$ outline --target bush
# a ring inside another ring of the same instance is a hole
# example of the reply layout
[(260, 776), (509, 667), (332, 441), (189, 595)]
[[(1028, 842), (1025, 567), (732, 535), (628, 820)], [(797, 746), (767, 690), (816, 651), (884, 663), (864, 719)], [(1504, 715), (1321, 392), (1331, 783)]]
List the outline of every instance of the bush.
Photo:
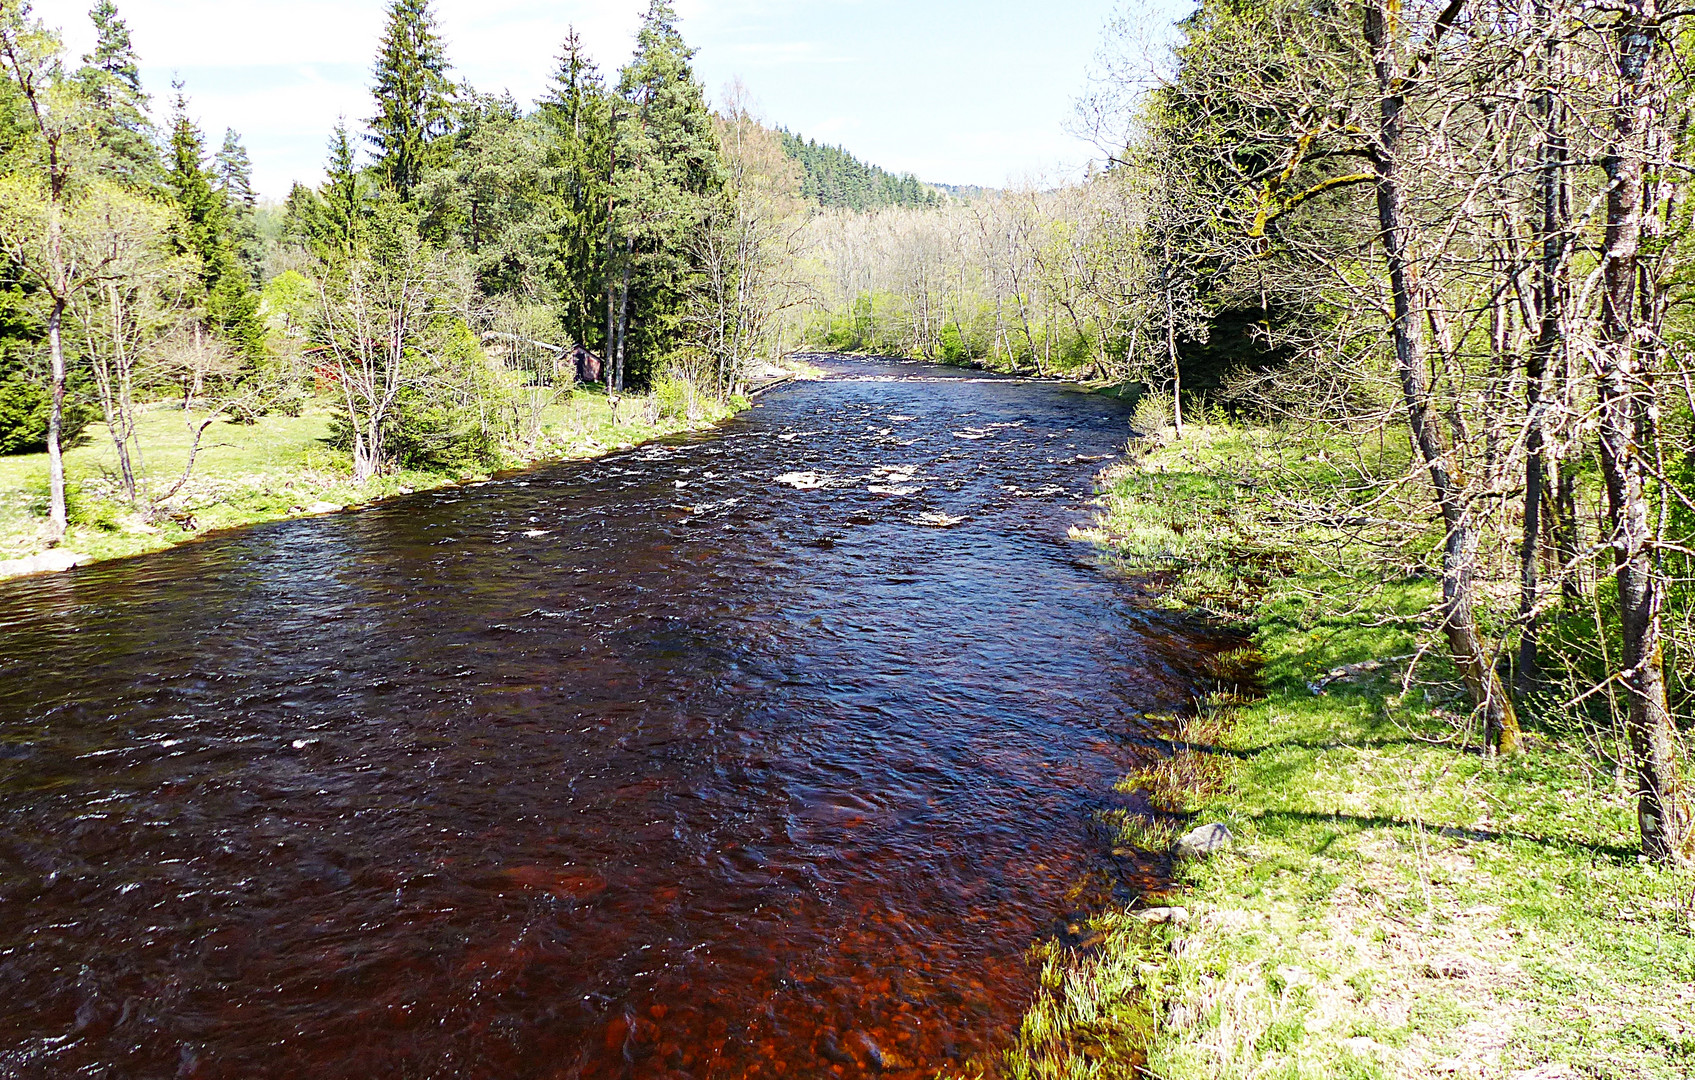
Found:
[(1142, 395), (1133, 408), (1131, 415), (1131, 427), (1137, 434), (1146, 436), (1173, 426), (1173, 401), (1171, 397), (1151, 391)]
[(657, 380), (654, 385), (658, 416), (662, 418), (691, 419), (697, 410), (694, 406), (696, 395), (684, 376), (668, 373)]
[[(384, 455), (386, 463), (406, 469), (450, 474), (489, 469), (501, 464), (499, 435), (489, 430), (477, 408), (462, 405), (450, 396), (430, 392), (422, 387), (402, 391), (384, 425)], [(328, 441), (338, 449), (352, 450), (352, 427), (344, 413), (333, 419)]]
[[(0, 382), (0, 455), (9, 455), (42, 452), (46, 450), (51, 400), (51, 395), (45, 387), (31, 380), (13, 376)], [(75, 444), (94, 415), (93, 409), (67, 399), (64, 407), (61, 446), (68, 447)]]
[(940, 359), (947, 364), (963, 364), (971, 358), (971, 350), (969, 345), (964, 339), (957, 323), (943, 325), (940, 337)]

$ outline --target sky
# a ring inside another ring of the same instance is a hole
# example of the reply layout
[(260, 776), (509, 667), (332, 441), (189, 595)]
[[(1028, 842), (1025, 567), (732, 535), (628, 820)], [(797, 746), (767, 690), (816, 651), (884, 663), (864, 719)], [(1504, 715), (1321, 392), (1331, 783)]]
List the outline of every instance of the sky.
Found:
[[(1077, 174), (1097, 152), (1067, 130), (1117, 0), (674, 0), (684, 38), (697, 49), (696, 71), (714, 101), (739, 78), (766, 122), (848, 149), (863, 160), (931, 182), (988, 186), (1051, 181)], [(173, 78), (184, 81), (192, 114), (216, 147), (227, 127), (239, 132), (254, 162), (255, 184), (262, 196), (281, 199), (294, 181), (319, 182), (330, 128), (344, 115), (355, 127), (369, 112), (370, 68), (384, 20), (385, 0), (116, 0), (130, 27), (157, 119), (165, 114)], [(604, 72), (611, 74), (629, 58), (644, 0), (435, 0), (455, 79), (529, 103), (544, 91), (568, 25), (575, 26)], [(73, 61), (92, 44), (85, 0), (35, 0), (36, 15), (61, 31)], [(1170, 22), (1182, 0), (1139, 0), (1154, 5), (1156, 21)]]

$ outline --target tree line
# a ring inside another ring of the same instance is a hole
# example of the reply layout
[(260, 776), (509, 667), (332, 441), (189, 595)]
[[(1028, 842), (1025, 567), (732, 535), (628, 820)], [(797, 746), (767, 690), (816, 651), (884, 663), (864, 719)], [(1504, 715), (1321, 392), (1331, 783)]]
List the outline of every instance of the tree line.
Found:
[(48, 530), (55, 541), (67, 527), (63, 448), (94, 417), (105, 422), (130, 503), (145, 512), (174, 489), (137, 476), (136, 408), (176, 395), (202, 431), (214, 415), (243, 421), (317, 400), (336, 409), (335, 435), (359, 480), (396, 468), (492, 464), (534, 424), (535, 411), (588, 377), (612, 394), (676, 385), (687, 400), (738, 393), (751, 360), (776, 348), (770, 328), (793, 291), (781, 258), (802, 217), (799, 170), (736, 92), (711, 109), (669, 3), (651, 0), (629, 62), (607, 76), (568, 32), (548, 92), (530, 106), (455, 80), (430, 0), (392, 0), (374, 62), (370, 114), (329, 133), (324, 183), (294, 186), (281, 206), (262, 206), (253, 190), (251, 162), (236, 132), (213, 144), (195, 122), (186, 88), (174, 85), (166, 130), (156, 129), (127, 27), (112, 0), (98, 0), (91, 14), (97, 41), (78, 67), (66, 62), (58, 36), (20, 2), (0, 3), (0, 183), (7, 191), (0, 217), (0, 436), (7, 450), (46, 449), (50, 468)]
[(821, 144), (778, 128), (785, 153), (803, 166), (802, 195), (819, 206), (863, 211), (885, 206), (936, 206), (946, 201), (942, 196), (911, 173), (891, 174), (880, 167), (863, 162), (841, 147)]

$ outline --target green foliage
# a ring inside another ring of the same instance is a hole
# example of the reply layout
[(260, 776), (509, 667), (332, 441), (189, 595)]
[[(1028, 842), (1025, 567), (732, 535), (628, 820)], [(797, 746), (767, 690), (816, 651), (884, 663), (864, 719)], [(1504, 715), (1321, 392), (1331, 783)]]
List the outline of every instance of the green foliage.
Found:
[(214, 183), (214, 174), (206, 167), (204, 135), (186, 113), (186, 100), (179, 89), (174, 103), (168, 179), (178, 210), (178, 250), (198, 258), (203, 307), (207, 324), (251, 364), (264, 356), (264, 331), (258, 316), (259, 298), (253, 290), (251, 274), (241, 265), (237, 249), (238, 239), (229, 199)]
[(689, 246), (706, 213), (709, 198), (721, 191), (725, 182), (714, 122), (690, 63), (694, 51), (681, 38), (675, 13), (665, 0), (651, 0), (638, 35), (636, 55), (620, 72), (614, 118), (616, 165), (612, 183), (614, 207), (614, 274), (619, 277), (620, 302), (628, 288), (628, 378), (639, 384), (645, 383), (680, 339), (693, 265)]
[(161, 181), (160, 161), (155, 145), (155, 129), (148, 115), (150, 97), (142, 87), (138, 64), (126, 22), (119, 16), (114, 0), (97, 0), (89, 13), (97, 38), (91, 52), (83, 56), (83, 67), (73, 76), (93, 115), (96, 142), (105, 151), (99, 167), (110, 177), (133, 187), (152, 189)]
[[(19, 375), (13, 375), (0, 380), (0, 456), (40, 452), (46, 450), (51, 398), (49, 390), (38, 382)], [(67, 397), (62, 417), (62, 445), (69, 446), (74, 444), (95, 415), (95, 410)]]
[(813, 140), (804, 140), (784, 129), (779, 129), (784, 152), (803, 167), (802, 196), (821, 206), (843, 208), (861, 211), (886, 206), (930, 207), (944, 203), (944, 197), (911, 174), (890, 174), (880, 167), (862, 162), (843, 148), (819, 144)]
[(539, 106), (536, 119), (544, 132), (548, 216), (551, 224), (549, 282), (560, 312), (560, 321), (571, 341), (606, 352), (606, 295), (612, 280), (609, 262), (610, 248), (608, 233), (613, 160), (612, 123), (615, 103), (594, 63), (589, 59), (574, 28), (567, 35), (551, 88)]
[(259, 280), (262, 267), (264, 246), (260, 238), (256, 219), (257, 197), (252, 185), (252, 164), (237, 132), (227, 128), (222, 146), (215, 157), (213, 167), (216, 188), (224, 200), (229, 217), (233, 244), (240, 263), (254, 283)]
[(427, 170), (439, 160), (434, 143), (450, 130), (452, 89), (447, 77), (448, 65), (429, 0), (392, 0), (376, 63), (374, 94), (377, 113), (368, 120), (371, 133), (367, 138), (376, 151), (375, 171), (384, 183), (404, 199), (410, 198)]
[(345, 122), (338, 122), (330, 139), (325, 184), (320, 192), (297, 183), (293, 186), (285, 204), (284, 233), (321, 260), (332, 263), (349, 259), (363, 239), (365, 223), (370, 214), (373, 199), (369, 184), (359, 169), (356, 152)]
[(548, 181), (545, 160), (538, 143), (544, 131), (538, 123), (524, 116), (514, 99), (467, 92), (461, 96), (453, 133), (443, 139), (439, 156), (444, 163), (426, 173), (419, 186), (419, 201), (425, 209), (422, 230), (432, 241), (457, 247), (466, 253), (482, 290), (491, 295), (507, 294), (536, 295), (544, 285), (552, 263), (555, 228), (546, 204)]

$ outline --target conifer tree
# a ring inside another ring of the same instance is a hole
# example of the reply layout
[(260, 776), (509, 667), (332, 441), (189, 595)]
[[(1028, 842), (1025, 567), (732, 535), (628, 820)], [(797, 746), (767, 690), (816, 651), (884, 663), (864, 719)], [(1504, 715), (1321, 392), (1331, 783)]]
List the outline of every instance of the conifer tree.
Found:
[(181, 217), (179, 247), (198, 257), (207, 325), (246, 358), (255, 361), (263, 356), (264, 334), (258, 315), (258, 299), (237, 254), (230, 208), (224, 194), (214, 186), (214, 175), (206, 168), (204, 135), (187, 113), (187, 102), (179, 84), (173, 106), (168, 179)]
[(676, 13), (667, 0), (651, 0), (637, 38), (637, 53), (620, 73), (619, 95), (623, 100), (615, 125), (614, 221), (615, 295), (608, 304), (617, 310), (609, 352), (614, 386), (622, 386), (627, 373), (641, 377), (678, 336), (691, 267), (687, 259), (688, 237), (704, 218), (707, 197), (722, 189), (724, 180), (712, 117), (690, 63), (693, 53), (678, 31)]
[(89, 14), (97, 35), (93, 50), (83, 57), (84, 65), (75, 76), (92, 110), (98, 143), (105, 149), (107, 158), (103, 165), (115, 179), (137, 186), (153, 186), (160, 178), (159, 160), (155, 144), (155, 129), (147, 114), (150, 98), (143, 88), (128, 26), (119, 15), (113, 0), (97, 0)]
[(575, 28), (568, 29), (553, 83), (538, 112), (547, 135), (547, 162), (552, 180), (554, 249), (552, 276), (562, 324), (575, 342), (591, 348), (604, 348), (607, 230), (609, 222), (612, 101), (596, 65), (588, 57)]
[(409, 200), (427, 168), (433, 163), (432, 145), (450, 129), (452, 89), (446, 75), (448, 65), (429, 0), (393, 0), (377, 57), (373, 92), (377, 113), (368, 122), (372, 133), (367, 137), (376, 151), (375, 169), (386, 185), (404, 198)]
[(358, 245), (366, 208), (355, 148), (344, 120), (338, 122), (329, 145), (330, 154), (326, 170), (327, 176), (322, 195), (325, 229), (324, 239), (338, 252), (350, 256)]
[(285, 230), (329, 264), (342, 262), (353, 256), (361, 241), (370, 207), (368, 185), (360, 173), (355, 146), (344, 119), (337, 122), (328, 145), (325, 182), (317, 192), (296, 182), (285, 202)]
[(257, 283), (261, 267), (262, 247), (257, 230), (256, 213), (257, 196), (252, 184), (252, 168), (250, 158), (236, 131), (226, 128), (223, 145), (215, 157), (213, 168), (217, 188), (224, 198), (230, 219), (232, 233), (238, 257), (252, 279)]

